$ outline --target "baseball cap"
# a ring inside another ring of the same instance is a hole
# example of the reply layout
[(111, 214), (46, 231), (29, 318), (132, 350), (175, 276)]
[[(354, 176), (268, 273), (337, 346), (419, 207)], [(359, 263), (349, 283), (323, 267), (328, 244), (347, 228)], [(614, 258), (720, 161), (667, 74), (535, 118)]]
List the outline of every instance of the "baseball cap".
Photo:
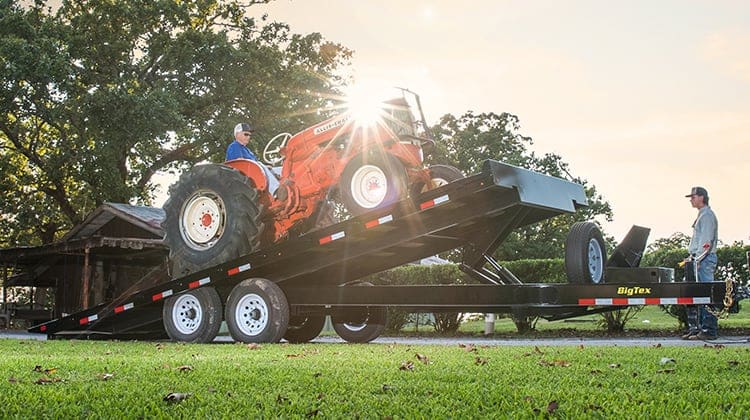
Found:
[(698, 186), (694, 187), (692, 187), (690, 194), (689, 194), (684, 197), (690, 197), (694, 195), (702, 196), (704, 197), (708, 197), (708, 194), (706, 189), (702, 187)]
[(234, 128), (234, 134), (236, 134), (240, 132), (253, 132), (254, 130), (250, 124), (246, 123), (238, 123)]

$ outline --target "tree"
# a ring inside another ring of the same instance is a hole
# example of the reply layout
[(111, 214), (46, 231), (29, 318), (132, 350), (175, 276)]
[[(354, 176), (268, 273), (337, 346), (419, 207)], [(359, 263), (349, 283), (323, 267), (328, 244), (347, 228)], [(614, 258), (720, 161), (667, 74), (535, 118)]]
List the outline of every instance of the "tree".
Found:
[(4, 2), (0, 14), (0, 150), (1, 204), (0, 245), (30, 244), (51, 241), (61, 231), (82, 220), (84, 215), (105, 201), (150, 203), (153, 193), (152, 176), (159, 171), (174, 171), (204, 160), (221, 161), (233, 126), (239, 121), (252, 121), (258, 135), (252, 148), (262, 148), (261, 140), (281, 131), (298, 130), (321, 119), (343, 81), (334, 71), (348, 62), (351, 52), (342, 46), (325, 40), (320, 34), (293, 35), (286, 24), (248, 17), (248, 8), (268, 1), (172, 0), (149, 1), (67, 0), (54, 11), (39, 0), (27, 7), (15, 2)]
[[(517, 116), (507, 113), (483, 113), (479, 114), (469, 111), (458, 117), (449, 114), (442, 117), (437, 125), (432, 128), (437, 144), (436, 150), (428, 159), (429, 164), (449, 164), (457, 167), (467, 174), (472, 174), (481, 170), (482, 161), (492, 159), (583, 184), (590, 205), (574, 214), (558, 216), (512, 232), (496, 252), (494, 256), (500, 260), (560, 258), (564, 257), (564, 242), (570, 227), (575, 221), (592, 220), (599, 224), (601, 218), (610, 222), (612, 215), (611, 208), (594, 186), (588, 183), (585, 179), (571, 175), (569, 166), (558, 154), (548, 153), (540, 156), (528, 150), (533, 143), (532, 138), (520, 134), (520, 122)], [(610, 245), (615, 241), (610, 237), (606, 237)]]

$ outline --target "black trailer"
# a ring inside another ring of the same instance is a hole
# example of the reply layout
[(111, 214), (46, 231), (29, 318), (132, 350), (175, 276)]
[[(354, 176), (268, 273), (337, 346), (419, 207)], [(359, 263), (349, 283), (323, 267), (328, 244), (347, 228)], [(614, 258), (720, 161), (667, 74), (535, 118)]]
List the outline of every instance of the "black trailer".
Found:
[[(386, 307), (399, 307), (412, 311), (506, 312), (518, 309), (552, 319), (561, 319), (633, 305), (696, 304), (721, 303), (726, 289), (723, 282), (703, 283), (674, 282), (673, 269), (639, 267), (649, 230), (636, 226), (607, 259), (601, 234), (593, 223), (577, 223), (570, 232), (566, 246), (566, 265), (570, 284), (523, 283), (491, 256), (513, 230), (561, 214), (572, 213), (588, 203), (582, 185), (490, 160), (479, 173), (422, 194), (417, 203), (411, 199), (282, 242), (190, 275), (139, 290), (104, 304), (32, 327), (29, 331), (56, 337), (108, 337), (168, 335), (180, 341), (207, 342), (214, 339), (224, 318), (234, 340), (246, 342), (309, 341), (321, 332), (326, 315), (331, 315), (336, 331), (349, 342), (368, 342), (384, 332)], [(481, 284), (473, 285), (376, 286), (356, 281), (362, 277), (459, 247), (465, 251), (461, 268)]]

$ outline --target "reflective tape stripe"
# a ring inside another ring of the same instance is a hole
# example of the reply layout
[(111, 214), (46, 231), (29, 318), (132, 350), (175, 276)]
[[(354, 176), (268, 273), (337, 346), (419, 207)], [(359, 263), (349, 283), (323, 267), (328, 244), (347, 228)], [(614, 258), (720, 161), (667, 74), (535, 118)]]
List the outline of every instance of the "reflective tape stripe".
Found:
[(438, 205), (446, 202), (449, 201), (449, 197), (446, 193), (446, 195), (441, 196), (429, 201), (421, 203), (420, 207), (421, 211)]
[(127, 303), (127, 304), (119, 306), (114, 309), (114, 312), (117, 314), (133, 308), (135, 304), (131, 303)]
[(202, 279), (189, 283), (189, 289), (193, 289), (204, 285), (210, 283), (210, 277), (207, 277)]
[(174, 290), (170, 289), (163, 292), (156, 294), (152, 296), (152, 301), (157, 301), (161, 299), (165, 298), (172, 295)]
[(678, 297), (676, 298), (584, 298), (578, 299), (578, 305), (583, 306), (590, 306), (599, 305), (603, 306), (618, 305), (671, 305), (678, 304), (682, 305), (701, 304), (711, 304), (711, 297)]
[(375, 220), (372, 220), (366, 223), (365, 224), (365, 228), (369, 229), (389, 222), (393, 221), (393, 217), (392, 215), (389, 215), (382, 217)]
[(331, 235), (324, 237), (319, 240), (319, 244), (322, 245), (326, 244), (331, 242), (345, 237), (345, 231), (341, 231)]
[(234, 275), (251, 269), (251, 264), (248, 263), (238, 267), (228, 270), (228, 275)]
[(79, 322), (80, 325), (85, 325), (92, 322), (97, 320), (98, 319), (98, 315), (90, 315), (92, 316), (85, 317), (80, 319)]

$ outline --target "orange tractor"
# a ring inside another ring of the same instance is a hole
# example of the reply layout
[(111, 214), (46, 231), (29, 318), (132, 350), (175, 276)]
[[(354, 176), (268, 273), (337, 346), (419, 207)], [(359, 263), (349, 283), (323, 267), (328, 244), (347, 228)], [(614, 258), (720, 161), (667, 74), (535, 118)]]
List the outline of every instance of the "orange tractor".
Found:
[[(169, 246), (173, 277), (180, 277), (218, 263), (251, 253), (261, 247), (331, 223), (332, 199), (338, 201), (354, 216), (389, 205), (410, 196), (416, 199), (420, 193), (463, 177), (458, 169), (445, 165), (435, 165), (426, 169), (423, 164), (424, 155), (435, 146), (429, 135), (420, 136), (419, 125), (428, 131), (418, 96), (407, 90), (402, 90), (402, 96), (382, 103), (375, 121), (361, 122), (353, 110), (346, 111), (293, 135), (284, 132), (270, 140), (263, 151), (263, 160), (270, 165), (282, 164), (280, 171), (251, 160), (239, 159), (219, 164), (198, 165), (183, 175), (169, 190), (169, 198), (165, 205), (165, 242)], [(414, 119), (406, 94), (414, 97), (421, 120)]]

